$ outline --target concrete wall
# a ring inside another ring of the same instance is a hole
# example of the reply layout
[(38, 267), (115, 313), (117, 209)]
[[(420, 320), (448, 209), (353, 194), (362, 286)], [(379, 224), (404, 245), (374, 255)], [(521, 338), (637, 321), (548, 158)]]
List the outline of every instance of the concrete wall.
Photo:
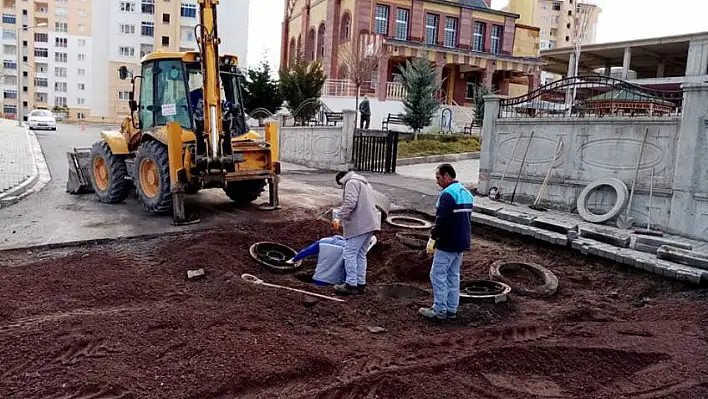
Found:
[[(704, 105), (708, 102), (708, 84), (684, 85), (683, 113), (680, 117), (648, 118), (498, 118), (500, 96), (489, 96), (486, 103), (480, 169), (480, 191), (486, 194), (491, 186), (499, 187), (503, 196), (511, 194), (531, 132), (534, 134), (516, 192), (516, 201), (530, 203), (535, 199), (551, 163), (553, 167), (544, 199), (548, 206), (574, 212), (579, 193), (587, 184), (604, 177), (614, 177), (620, 179), (631, 189), (644, 132), (649, 131), (630, 210), (637, 226), (646, 227), (649, 205), (649, 194), (651, 175), (653, 170), (653, 196), (651, 209), (652, 223), (667, 232), (697, 239), (708, 238), (708, 163), (700, 160), (708, 159), (708, 113)], [(589, 206), (597, 211), (605, 211), (610, 209), (616, 197), (612, 189), (595, 191), (589, 199)], [(559, 137), (563, 146), (555, 157), (555, 144)], [(513, 154), (514, 145), (520, 133), (522, 138)], [(506, 167), (504, 184), (498, 183)]]

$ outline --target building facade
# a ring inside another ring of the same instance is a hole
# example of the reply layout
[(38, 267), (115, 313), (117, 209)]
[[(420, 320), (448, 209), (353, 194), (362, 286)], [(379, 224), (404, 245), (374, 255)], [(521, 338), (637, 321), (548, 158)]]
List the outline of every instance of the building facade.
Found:
[[(65, 107), (69, 109), (68, 118), (116, 122), (129, 115), (128, 96), (132, 87), (129, 80), (118, 80), (118, 68), (124, 64), (136, 75), (140, 73), (140, 58), (147, 53), (160, 49), (167, 51), (195, 50), (194, 28), (199, 22), (197, 0), (3, 0), (2, 33), (3, 83), (2, 112), (6, 118), (15, 118), (17, 113), (18, 69), (17, 49), (18, 37), (20, 45), (21, 97), (24, 115), (35, 108)], [(222, 40), (220, 52), (238, 55), (243, 66), (246, 62), (249, 0), (223, 1), (219, 4), (219, 33)]]
[[(574, 35), (578, 27), (585, 26), (584, 32), (581, 34), (580, 41), (583, 45), (596, 42), (599, 16), (602, 10), (597, 6), (587, 1), (581, 0), (509, 0), (509, 4), (504, 10), (514, 13), (519, 14), (521, 23), (540, 28), (540, 49), (544, 50), (574, 46)], [(541, 78), (542, 84), (549, 83), (563, 76), (543, 72)]]
[(494, 88), (502, 94), (521, 94), (538, 85), (540, 73), (539, 50), (539, 29), (517, 23), (518, 15), (491, 9), (487, 0), (289, 0), (285, 0), (285, 18), (282, 28), (281, 51), (281, 68), (291, 64), (299, 53), (308, 60), (321, 59), (328, 79), (324, 95), (330, 95), (344, 87), (341, 94), (349, 94), (346, 82), (346, 68), (340, 60), (342, 50), (356, 40), (374, 35), (380, 39), (383, 55), (379, 60), (378, 70), (362, 89), (375, 95), (379, 101), (400, 100), (404, 95), (398, 67), (413, 57), (425, 57), (434, 63), (441, 85), (440, 96), (444, 103), (459, 105), (471, 104), (475, 88), (479, 84)]

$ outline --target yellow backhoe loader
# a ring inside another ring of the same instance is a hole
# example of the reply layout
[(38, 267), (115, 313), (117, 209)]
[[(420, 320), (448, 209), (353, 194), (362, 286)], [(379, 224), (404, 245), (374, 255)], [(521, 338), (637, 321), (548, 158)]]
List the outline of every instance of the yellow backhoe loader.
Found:
[[(267, 124), (264, 138), (249, 129), (246, 123), (241, 92), (242, 75), (236, 56), (219, 55), (219, 39), (217, 25), (217, 6), (220, 0), (199, 0), (200, 22), (194, 29), (199, 51), (176, 53), (159, 51), (143, 56), (141, 74), (131, 78), (133, 90), (129, 99), (131, 115), (124, 120), (119, 131), (102, 131), (102, 138), (90, 148), (78, 148), (67, 154), (70, 165), (67, 191), (73, 193), (95, 192), (103, 203), (119, 203), (125, 201), (134, 185), (142, 205), (151, 213), (168, 213), (172, 210), (175, 224), (194, 222), (184, 213), (183, 196), (208, 188), (221, 188), (232, 201), (241, 206), (251, 203), (269, 186), (269, 206), (279, 208), (278, 185), (280, 170), (278, 159), (278, 129), (275, 123)], [(128, 78), (128, 69), (124, 66), (119, 69), (119, 77), (124, 80)], [(135, 101), (136, 81), (139, 81), (139, 101)]]

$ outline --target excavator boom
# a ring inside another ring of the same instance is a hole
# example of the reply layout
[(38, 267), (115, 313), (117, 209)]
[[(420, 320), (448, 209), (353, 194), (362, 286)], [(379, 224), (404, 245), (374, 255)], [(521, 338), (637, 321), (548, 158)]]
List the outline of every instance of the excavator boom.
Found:
[(208, 143), (207, 148), (209, 164), (221, 159), (221, 151), (222, 113), (220, 93), (220, 83), (218, 46), (220, 41), (218, 36), (216, 7), (220, 0), (199, 0), (200, 16), (199, 35), (196, 40), (199, 45), (203, 80), (204, 100), (204, 134)]

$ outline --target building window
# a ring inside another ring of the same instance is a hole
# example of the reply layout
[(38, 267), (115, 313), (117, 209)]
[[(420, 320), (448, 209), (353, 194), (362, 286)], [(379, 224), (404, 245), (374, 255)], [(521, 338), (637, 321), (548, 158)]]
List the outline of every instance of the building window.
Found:
[(486, 23), (476, 22), (475, 27), (473, 38), (473, 51), (479, 52), (483, 52), (484, 50), (485, 39)]
[(120, 10), (126, 12), (134, 12), (135, 10), (135, 2), (129, 1), (121, 1), (120, 4)]
[(67, 7), (56, 7), (55, 10), (55, 15), (58, 16), (66, 16), (68, 15), (68, 11)]
[(79, 83), (78, 82), (77, 87), (79, 91), (84, 91), (85, 89), (85, 84), (83, 83)]
[(85, 119), (85, 114), (82, 112), (78, 112), (77, 115), (77, 119), (81, 120)]
[(48, 87), (48, 79), (46, 78), (42, 78), (39, 77), (35, 78), (35, 86), (40, 87)]
[(425, 44), (430, 45), (436, 45), (437, 41), (438, 29), (439, 16), (432, 14), (426, 14), (426, 27), (425, 40)]
[(3, 108), (3, 112), (6, 114), (10, 114), (14, 115), (17, 111), (16, 106), (14, 105), (4, 105)]
[(315, 58), (315, 46), (316, 34), (314, 28), (311, 28), (308, 34), (307, 39), (306, 49), (307, 53), (307, 59), (312, 62)]
[(343, 40), (349, 40), (350, 38), (351, 22), (351, 18), (349, 13), (345, 13), (342, 17), (341, 27), (340, 38)]
[(2, 23), (15, 24), (16, 24), (16, 15), (14, 14), (9, 14), (5, 13), (2, 17)]
[(86, 30), (86, 25), (84, 24), (79, 24), (78, 26), (78, 30), (80, 33), (84, 33)]
[(388, 33), (388, 29), (389, 7), (382, 5), (377, 5), (375, 9), (375, 23), (374, 30), (376, 34), (387, 35)]
[(169, 36), (162, 36), (161, 42), (162, 44), (162, 46), (169, 46), (170, 43)]
[(86, 58), (86, 54), (82, 53), (80, 53), (77, 55), (77, 59), (80, 61), (84, 61)]
[(48, 57), (48, 49), (46, 48), (36, 48), (35, 47), (34, 52), (35, 57), (39, 57), (46, 58)]
[(123, 46), (119, 47), (119, 52), (120, 56), (125, 57), (134, 57), (135, 53), (135, 49), (132, 47), (126, 46)]
[(325, 34), (326, 30), (324, 22), (319, 26), (317, 36), (317, 43), (318, 47), (317, 56), (319, 58), (323, 58), (325, 53)]
[(12, 29), (4, 28), (3, 31), (3, 36), (2, 34), (3, 39), (7, 39), (16, 40), (17, 36), (16, 35), (16, 30)]
[(181, 41), (186, 42), (192, 42), (195, 40), (194, 33), (194, 29), (190, 27), (185, 27), (184, 25), (181, 29)]
[(55, 91), (58, 92), (67, 92), (67, 82), (55, 82)]
[(501, 52), (502, 38), (503, 27), (498, 25), (492, 25), (491, 40), (490, 46), (491, 44), (490, 52), (494, 54), (498, 54)]
[(34, 41), (36, 42), (47, 43), (48, 41), (48, 34), (46, 33), (39, 33), (35, 32), (34, 35)]
[(57, 47), (61, 47), (65, 48), (68, 47), (68, 39), (66, 38), (62, 38), (59, 37), (55, 38), (55, 46)]
[(85, 47), (86, 45), (86, 40), (84, 39), (78, 39), (78, 46), (81, 47)]
[(61, 107), (66, 107), (67, 105), (67, 98), (65, 97), (55, 97), (55, 105)]
[(118, 94), (118, 99), (120, 100), (124, 100), (126, 101), (130, 99), (130, 96), (131, 92), (129, 91), (119, 91)]
[(4, 59), (3, 64), (4, 69), (17, 69), (17, 63), (14, 61), (5, 60)]
[(83, 98), (77, 98), (77, 105), (84, 105), (85, 103), (85, 99)]
[(120, 27), (120, 33), (123, 34), (131, 34), (129, 35), (135, 34), (135, 25), (121, 24)]
[(448, 17), (446, 19), (444, 43), (444, 46), (450, 48), (455, 48), (457, 43), (457, 32), (458, 18)]
[(6, 99), (13, 99), (17, 98), (17, 91), (15, 90), (5, 90), (3, 94), (3, 97)]
[(141, 44), (140, 49), (140, 57), (144, 57), (144, 56), (153, 52), (153, 45), (147, 44)]
[(395, 39), (404, 41), (408, 41), (408, 28), (409, 14), (409, 10), (405, 9), (400, 9), (400, 7), (397, 11), (396, 16), (395, 35)]
[(553, 10), (556, 11), (560, 11), (561, 9), (561, 3), (559, 2), (554, 2), (553, 5)]
[(55, 29), (57, 32), (61, 32), (65, 33), (68, 32), (68, 23), (64, 22), (56, 22), (55, 25)]
[(66, 77), (67, 75), (67, 68), (63, 67), (55, 67), (55, 71), (54, 73), (55, 77)]
[(154, 35), (154, 22), (142, 22), (141, 27), (141, 35), (144, 36), (153, 37)]
[(149, 14), (154, 14), (154, 0), (142, 0), (141, 5), (141, 9), (142, 13)]
[(86, 70), (82, 68), (79, 68), (77, 71), (78, 76), (85, 76), (85, 74)]
[(196, 4), (188, 4), (182, 3), (181, 6), (181, 17), (188, 18), (196, 18), (197, 14), (197, 8)]
[(163, 13), (162, 20), (164, 24), (169, 24), (171, 19), (170, 14), (168, 13)]

